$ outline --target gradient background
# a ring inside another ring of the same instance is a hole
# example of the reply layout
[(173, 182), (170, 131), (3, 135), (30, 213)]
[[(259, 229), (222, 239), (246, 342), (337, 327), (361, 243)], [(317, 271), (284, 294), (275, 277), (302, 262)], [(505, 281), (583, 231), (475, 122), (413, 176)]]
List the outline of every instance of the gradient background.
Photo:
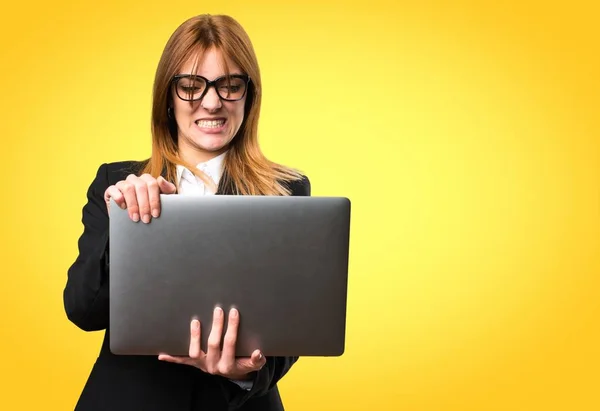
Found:
[(244, 25), (253, 40), (264, 77), (264, 106), (260, 132), (264, 150), (272, 159), (300, 168), (311, 177), (314, 195), (345, 195), (353, 201), (347, 344), (343, 358), (303, 358), (279, 385), (288, 411), (313, 410), (600, 410), (600, 96), (600, 14), (592, 2), (508, 1), (502, 6), (472, 1), (401, 1), (319, 2), (233, 1), (209, 3), (171, 0), (167, 2), (15, 2), (3, 5), (0, 21), (2, 147), (0, 154), (3, 179), (1, 261), (0, 410), (72, 410), (99, 350), (102, 334), (81, 332), (66, 320), (61, 300), (68, 267), (75, 258), (86, 190), (100, 163), (149, 156), (149, 118), (154, 70), (167, 38), (184, 19), (203, 12), (232, 14)]

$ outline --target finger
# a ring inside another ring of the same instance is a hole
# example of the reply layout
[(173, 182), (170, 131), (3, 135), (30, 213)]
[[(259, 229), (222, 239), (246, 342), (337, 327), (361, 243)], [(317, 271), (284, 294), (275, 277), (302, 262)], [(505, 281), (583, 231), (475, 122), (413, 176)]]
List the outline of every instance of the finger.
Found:
[(234, 371), (235, 362), (236, 344), (238, 332), (239, 320), (239, 312), (234, 307), (230, 312), (228, 321), (228, 325), (224, 340), (221, 360), (219, 364), (219, 372), (222, 374), (228, 374)]
[(135, 186), (135, 191), (138, 205), (139, 209), (139, 213), (141, 220), (145, 223), (149, 223), (151, 214), (149, 201), (148, 188), (147, 182), (136, 176), (131, 175), (126, 179), (129, 181)]
[(216, 373), (218, 370), (218, 365), (221, 355), (221, 343), (223, 324), (224, 318), (223, 311), (220, 307), (216, 307), (213, 314), (213, 319), (212, 328), (208, 340), (207, 346), (206, 367), (209, 373)]
[(172, 183), (168, 181), (161, 176), (160, 175), (157, 179), (161, 193), (168, 194), (172, 194), (176, 193), (176, 186)]
[(191, 323), (190, 327), (191, 339), (190, 338), (189, 356), (190, 358), (197, 359), (201, 358), (202, 354), (200, 342), (201, 333), (200, 322), (194, 318)]
[(116, 186), (123, 195), (125, 200), (130, 218), (137, 223), (139, 220), (139, 210), (135, 188), (133, 184), (128, 181), (122, 180), (117, 183)]
[(164, 354), (160, 354), (158, 357), (159, 360), (173, 363), (189, 365), (193, 365), (193, 360), (188, 357), (175, 357), (168, 355)]
[(105, 190), (104, 197), (107, 206), (107, 210), (110, 211), (110, 203), (111, 197), (119, 207), (126, 210), (127, 205), (126, 205), (124, 196), (121, 192), (115, 185), (111, 185)]
[[(146, 182), (147, 186), (149, 203), (150, 213), (154, 218), (159, 217), (160, 201), (160, 192), (159, 185), (156, 179), (149, 174), (143, 174), (141, 179)], [(147, 218), (150, 219), (150, 216)]]

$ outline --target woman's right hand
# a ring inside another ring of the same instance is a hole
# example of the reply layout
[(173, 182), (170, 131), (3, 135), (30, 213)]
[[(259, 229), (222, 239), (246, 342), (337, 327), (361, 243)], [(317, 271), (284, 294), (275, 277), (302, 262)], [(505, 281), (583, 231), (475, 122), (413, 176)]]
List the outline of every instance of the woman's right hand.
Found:
[(160, 176), (156, 179), (147, 173), (139, 177), (131, 173), (126, 179), (108, 187), (105, 191), (104, 198), (107, 208), (110, 214), (110, 201), (112, 197), (117, 205), (123, 209), (128, 209), (129, 216), (133, 221), (137, 222), (141, 220), (145, 223), (149, 223), (152, 217), (157, 218), (160, 214), (160, 194), (172, 194), (176, 193), (176, 189), (175, 185)]

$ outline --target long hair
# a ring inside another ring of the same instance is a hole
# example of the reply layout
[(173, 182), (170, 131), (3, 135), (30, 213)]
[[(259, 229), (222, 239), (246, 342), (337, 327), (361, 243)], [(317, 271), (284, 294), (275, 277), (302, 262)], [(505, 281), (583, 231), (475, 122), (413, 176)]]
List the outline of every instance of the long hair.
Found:
[[(154, 82), (151, 126), (152, 138), (152, 155), (143, 165), (141, 173), (147, 173), (155, 177), (163, 174), (168, 181), (176, 182), (176, 165), (182, 165), (206, 182), (208, 177), (193, 165), (185, 163), (178, 154), (178, 138), (177, 127), (174, 117), (168, 114), (168, 109), (172, 102), (172, 78), (190, 58), (200, 59), (204, 52), (214, 47), (236, 64), (251, 78), (247, 93), (244, 111), (244, 119), (239, 130), (230, 143), (224, 162), (224, 178), (220, 185), (226, 185), (231, 194), (250, 195), (290, 195), (288, 182), (301, 179), (302, 175), (298, 171), (270, 161), (263, 155), (258, 142), (258, 127), (261, 105), (262, 86), (259, 66), (250, 38), (240, 24), (231, 17), (223, 15), (202, 15), (191, 18), (180, 25), (168, 40), (158, 65)], [(229, 75), (227, 64), (223, 61), (224, 67)]]

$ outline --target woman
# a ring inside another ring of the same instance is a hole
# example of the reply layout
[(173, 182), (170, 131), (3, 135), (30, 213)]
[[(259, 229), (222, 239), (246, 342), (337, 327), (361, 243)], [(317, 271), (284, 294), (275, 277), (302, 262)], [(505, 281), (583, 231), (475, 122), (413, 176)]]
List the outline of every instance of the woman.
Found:
[(107, 330), (100, 353), (76, 406), (81, 411), (107, 411), (134, 410), (155, 411), (212, 410), (268, 411), (284, 410), (276, 384), (296, 361), (296, 357), (264, 357), (258, 350), (248, 358), (234, 358), (233, 349), (239, 316), (236, 311), (229, 312), (227, 343), (219, 350), (224, 313), (216, 310), (206, 354), (199, 349), (199, 323), (190, 323), (191, 340), (189, 357), (175, 358), (168, 355), (152, 356), (115, 356), (109, 350), (109, 308), (108, 281), (109, 205), (112, 198), (135, 222), (148, 223), (160, 214), (159, 194), (205, 195), (220, 194), (310, 196), (310, 181), (295, 170), (268, 161), (261, 152), (257, 140), (257, 132), (261, 100), (261, 80), (258, 64), (250, 40), (241, 26), (230, 17), (203, 15), (184, 22), (169, 39), (159, 63), (154, 84), (152, 118), (152, 156), (146, 161), (102, 164), (89, 188), (83, 214), (84, 231), (79, 240), (79, 255), (69, 270), (64, 295), (65, 310), (69, 320), (85, 331)]

